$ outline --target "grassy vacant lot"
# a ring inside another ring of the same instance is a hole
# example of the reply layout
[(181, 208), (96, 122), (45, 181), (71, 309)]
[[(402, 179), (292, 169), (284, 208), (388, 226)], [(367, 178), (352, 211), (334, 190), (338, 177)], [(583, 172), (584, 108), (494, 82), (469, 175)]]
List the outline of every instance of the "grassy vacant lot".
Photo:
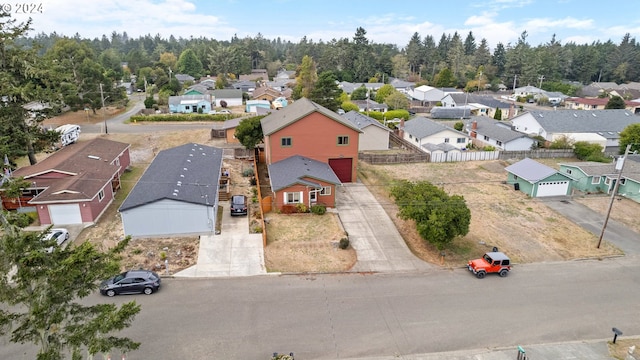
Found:
[[(447, 251), (446, 264), (452, 266), (462, 265), (471, 257), (478, 256), (494, 246), (509, 254), (515, 262), (559, 261), (590, 257), (602, 257), (621, 254), (621, 251), (606, 242), (600, 249), (596, 249), (597, 237), (584, 229), (560, 216), (539, 200), (531, 199), (504, 183), (507, 175), (503, 168), (509, 164), (501, 161), (480, 161), (476, 162), (400, 164), (396, 165), (371, 165), (359, 162), (360, 178), (374, 194), (394, 221), (411, 249), (418, 257), (433, 263), (439, 262), (439, 252), (432, 246), (421, 239), (415, 230), (415, 223), (397, 218), (397, 208), (388, 194), (389, 187), (397, 179), (405, 179), (415, 181), (425, 180), (441, 187), (450, 194), (463, 195), (472, 214), (470, 232), (463, 238), (457, 239)], [(637, 204), (629, 202), (625, 204), (635, 209), (636, 214), (640, 208)]]
[(339, 272), (349, 270), (356, 262), (356, 251), (350, 247), (344, 250), (338, 248), (338, 241), (346, 235), (336, 214), (329, 212), (323, 215), (303, 214), (288, 215), (272, 213), (266, 215), (267, 223), (267, 246), (265, 250), (265, 263), (268, 271), (285, 272)]

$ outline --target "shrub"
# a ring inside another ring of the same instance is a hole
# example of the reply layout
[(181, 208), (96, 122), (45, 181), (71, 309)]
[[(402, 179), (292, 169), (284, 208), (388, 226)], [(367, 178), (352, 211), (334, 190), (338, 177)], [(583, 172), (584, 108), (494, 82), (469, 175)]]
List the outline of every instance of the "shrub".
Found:
[(298, 213), (304, 213), (308, 212), (308, 209), (306, 205), (302, 203), (298, 203), (297, 205), (296, 203), (296, 209)]
[(485, 151), (494, 151), (497, 149), (493, 146), (489, 145), (488, 146), (484, 146), (482, 150)]
[(247, 168), (249, 169), (244, 169), (242, 174), (245, 178), (246, 177), (250, 176), (254, 174), (254, 170), (251, 168)]
[(346, 237), (344, 237), (340, 239), (339, 244), (339, 248), (344, 250), (348, 248), (350, 243), (348, 238)]
[(23, 228), (28, 226), (32, 223), (34, 219), (30, 216), (30, 213), (25, 213), (9, 212), (7, 215), (7, 221), (11, 224), (16, 226), (20, 228)]
[(326, 213), (326, 206), (321, 204), (315, 204), (317, 205), (312, 205), (310, 209), (311, 213), (318, 215), (322, 215)]
[(251, 186), (253, 186), (257, 185), (257, 181), (255, 177), (252, 177), (249, 181)]

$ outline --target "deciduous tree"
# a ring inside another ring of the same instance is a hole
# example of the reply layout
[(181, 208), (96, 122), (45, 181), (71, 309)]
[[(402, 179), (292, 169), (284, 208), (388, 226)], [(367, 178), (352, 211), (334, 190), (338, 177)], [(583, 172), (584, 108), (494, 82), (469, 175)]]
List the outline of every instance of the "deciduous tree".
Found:
[(630, 152), (636, 151), (640, 152), (640, 123), (635, 123), (626, 127), (620, 134), (619, 142), (620, 154), (623, 154), (626, 149), (627, 145), (631, 144)]
[(445, 249), (456, 237), (466, 235), (469, 229), (471, 214), (463, 197), (458, 195), (449, 196), (446, 192), (426, 181), (412, 182), (403, 179), (391, 188), (391, 194), (399, 208), (399, 216), (404, 219), (410, 219), (415, 220), (417, 229), (422, 238), (436, 246), (440, 250)]

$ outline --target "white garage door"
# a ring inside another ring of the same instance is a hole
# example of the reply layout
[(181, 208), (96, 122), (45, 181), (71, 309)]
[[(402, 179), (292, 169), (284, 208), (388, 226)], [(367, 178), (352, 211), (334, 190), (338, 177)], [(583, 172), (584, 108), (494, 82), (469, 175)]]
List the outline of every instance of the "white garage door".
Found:
[(78, 204), (66, 204), (64, 205), (51, 205), (48, 207), (52, 223), (57, 225), (60, 224), (78, 224), (82, 223), (82, 219), (79, 206)]
[(567, 195), (568, 185), (569, 187), (569, 181), (552, 181), (548, 182), (541, 182), (538, 184), (537, 197), (554, 196), (562, 196)]

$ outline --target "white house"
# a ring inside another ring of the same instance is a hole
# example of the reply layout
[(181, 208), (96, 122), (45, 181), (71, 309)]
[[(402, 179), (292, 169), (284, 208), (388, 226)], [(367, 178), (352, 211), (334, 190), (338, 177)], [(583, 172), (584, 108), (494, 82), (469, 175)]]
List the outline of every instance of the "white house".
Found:
[(437, 145), (442, 144), (447, 144), (461, 150), (467, 148), (470, 142), (470, 136), (454, 129), (432, 120), (422, 117), (417, 117), (405, 122), (400, 125), (402, 137), (406, 140), (421, 148), (427, 144)]
[(534, 136), (538, 135), (549, 141), (554, 141), (559, 134), (565, 135), (572, 134), (580, 138), (589, 138), (585, 135), (578, 134), (596, 134), (606, 138), (606, 148), (618, 147), (619, 133), (629, 125), (640, 122), (640, 117), (626, 110), (620, 109), (611, 109), (609, 110), (594, 110), (590, 111), (586, 110), (574, 111), (569, 110), (557, 111), (532, 111), (526, 112), (515, 117), (511, 120), (514, 130)]
[(509, 122), (499, 121), (483, 116), (471, 117), (471, 120), (467, 122), (466, 127), (467, 132), (473, 140), (476, 145), (483, 145), (492, 146), (500, 150), (513, 151), (530, 150), (537, 141), (525, 134), (511, 129), (511, 125)]

